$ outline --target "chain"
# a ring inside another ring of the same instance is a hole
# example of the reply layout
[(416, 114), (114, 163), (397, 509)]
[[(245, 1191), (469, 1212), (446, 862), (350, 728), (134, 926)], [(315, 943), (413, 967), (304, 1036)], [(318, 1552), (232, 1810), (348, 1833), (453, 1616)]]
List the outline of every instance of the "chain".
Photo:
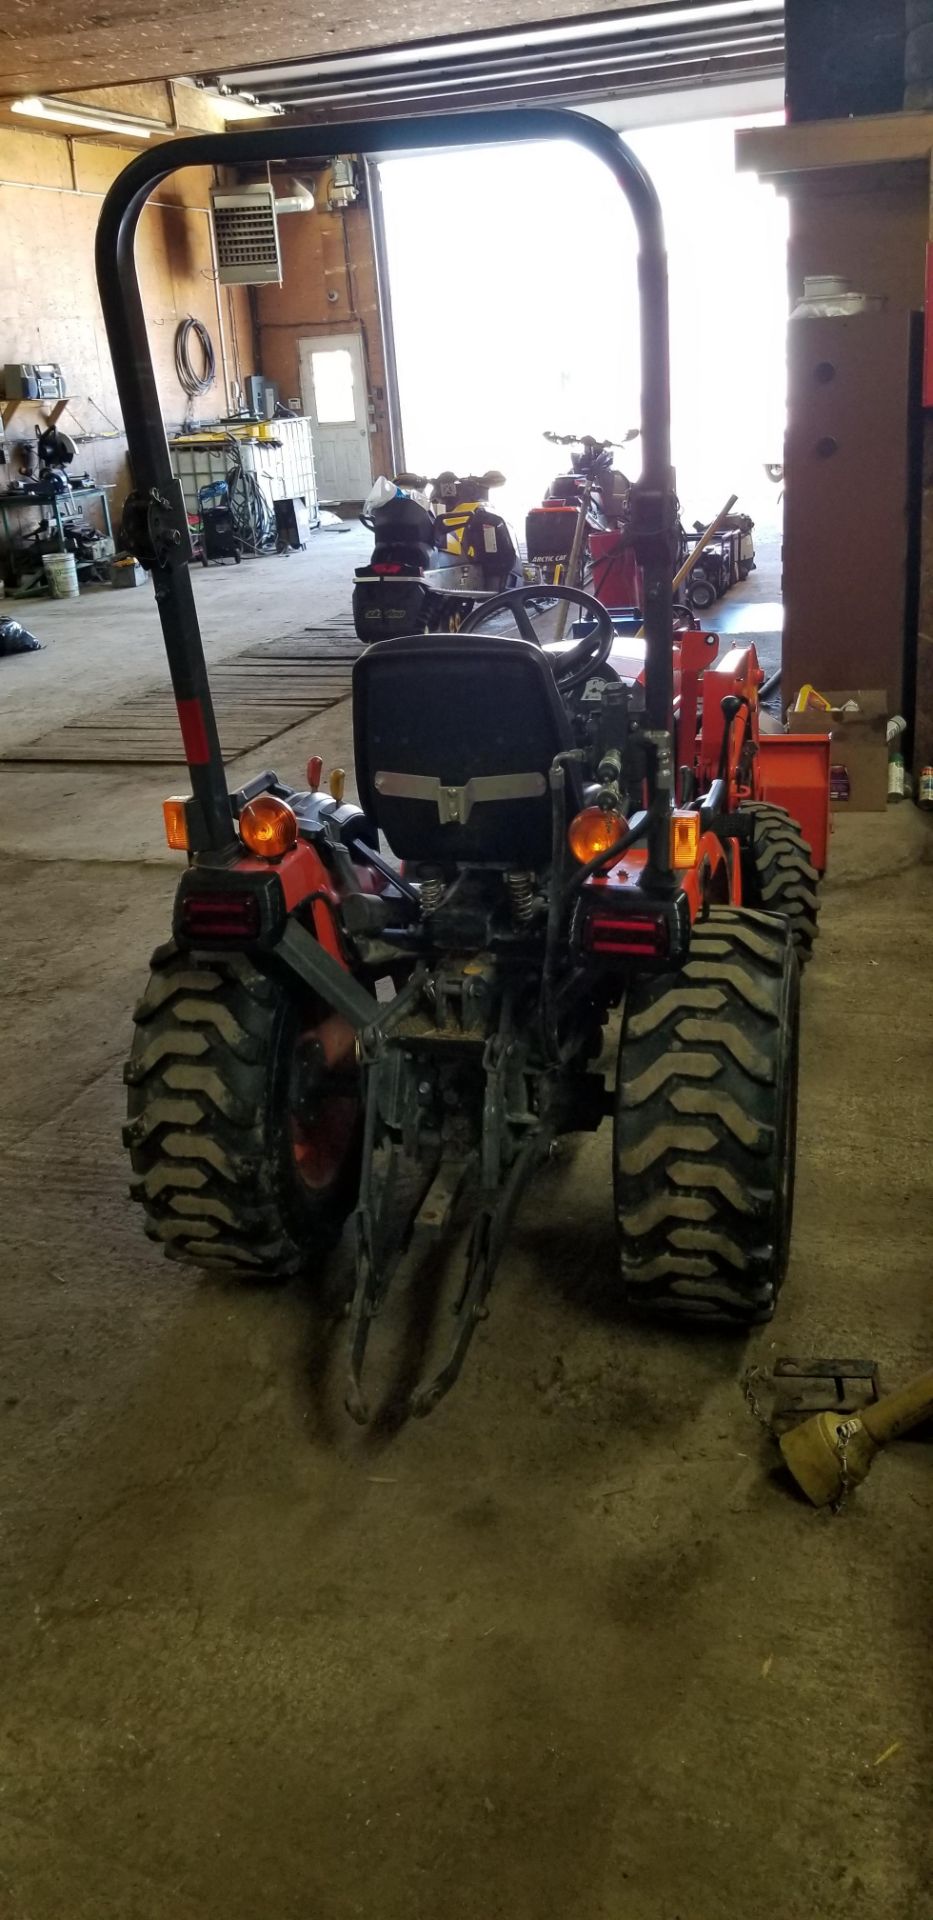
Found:
[(747, 1370), (743, 1378), (742, 1387), (744, 1397), (754, 1418), (773, 1440), (775, 1435), (773, 1426), (763, 1411), (755, 1389), (759, 1383), (770, 1378), (761, 1367), (754, 1365)]
[[(836, 1451), (838, 1455), (840, 1474), (840, 1491), (836, 1499), (831, 1502), (831, 1509), (836, 1515), (842, 1511), (854, 1486), (848, 1467), (847, 1454), (850, 1441), (859, 1428), (858, 1420), (848, 1419), (840, 1422), (836, 1432)], [(763, 1382), (770, 1382), (771, 1376), (763, 1369), (755, 1364), (747, 1370), (743, 1378), (742, 1387), (744, 1398), (754, 1418), (772, 1440), (778, 1438), (774, 1426), (763, 1411), (756, 1389)]]
[(848, 1499), (852, 1485), (847, 1462), (847, 1453), (850, 1440), (857, 1431), (859, 1423), (853, 1420), (847, 1420), (840, 1423), (836, 1432), (836, 1450), (839, 1460), (841, 1485), (839, 1494), (835, 1500), (831, 1502), (831, 1510), (836, 1514), (841, 1513)]

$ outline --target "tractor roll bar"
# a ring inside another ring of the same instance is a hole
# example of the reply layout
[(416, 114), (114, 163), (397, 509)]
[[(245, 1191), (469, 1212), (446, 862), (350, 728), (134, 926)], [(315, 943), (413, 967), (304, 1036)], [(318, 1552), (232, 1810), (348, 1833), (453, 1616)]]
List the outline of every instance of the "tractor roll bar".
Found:
[[(287, 125), (266, 129), (191, 136), (164, 144), (134, 158), (112, 185), (103, 203), (96, 238), (97, 279), (134, 479), (133, 505), (142, 543), (148, 547), (168, 661), (202, 833), (200, 852), (228, 858), (235, 845), (233, 821), (188, 564), (189, 546), (179, 487), (173, 477), (152, 362), (135, 261), (135, 237), (140, 215), (153, 189), (169, 175), (189, 166), (247, 165), (278, 160), (328, 159), (335, 150), (376, 153), (570, 139), (592, 151), (610, 168), (629, 203), (639, 238), (642, 475), (636, 512), (636, 546), (645, 574), (646, 723), (657, 732), (670, 729), (672, 708), (671, 544), (673, 527), (673, 485), (670, 462), (669, 335), (667, 268), (661, 211), (655, 188), (634, 154), (610, 128), (580, 114), (548, 109), (517, 109), (323, 126)], [(611, 343), (613, 316), (586, 302), (580, 321), (603, 328)], [(659, 833), (653, 863), (659, 879), (669, 866)]]

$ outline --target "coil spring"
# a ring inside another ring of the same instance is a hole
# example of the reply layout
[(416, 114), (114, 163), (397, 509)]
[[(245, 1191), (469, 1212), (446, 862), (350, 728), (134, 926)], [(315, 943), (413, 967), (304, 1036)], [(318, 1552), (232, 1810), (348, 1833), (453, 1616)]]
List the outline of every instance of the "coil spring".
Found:
[(441, 877), (426, 877), (421, 882), (421, 901), (422, 913), (427, 916), (432, 914), (439, 908), (444, 892), (444, 883)]
[(509, 894), (513, 920), (517, 926), (527, 926), (533, 917), (534, 899), (533, 876), (528, 872), (520, 871), (506, 873), (506, 882)]

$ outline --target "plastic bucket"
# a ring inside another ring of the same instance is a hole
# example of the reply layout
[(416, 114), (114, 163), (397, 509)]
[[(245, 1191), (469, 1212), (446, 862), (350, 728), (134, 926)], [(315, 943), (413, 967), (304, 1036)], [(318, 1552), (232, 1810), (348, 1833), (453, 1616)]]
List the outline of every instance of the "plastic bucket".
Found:
[(43, 554), (43, 566), (48, 578), (48, 583), (53, 597), (61, 599), (77, 598), (79, 594), (78, 578), (74, 556), (70, 553)]

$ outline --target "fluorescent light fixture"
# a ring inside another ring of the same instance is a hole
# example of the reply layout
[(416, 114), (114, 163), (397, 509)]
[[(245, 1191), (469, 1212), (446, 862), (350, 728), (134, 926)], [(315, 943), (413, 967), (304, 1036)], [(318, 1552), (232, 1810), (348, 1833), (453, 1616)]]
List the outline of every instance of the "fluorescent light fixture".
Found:
[(78, 104), (49, 97), (29, 96), (11, 102), (11, 112), (34, 119), (73, 126), (88, 131), (97, 131), (146, 141), (155, 133), (166, 133), (170, 130), (161, 122), (141, 120), (112, 113), (105, 109), (91, 110)]

